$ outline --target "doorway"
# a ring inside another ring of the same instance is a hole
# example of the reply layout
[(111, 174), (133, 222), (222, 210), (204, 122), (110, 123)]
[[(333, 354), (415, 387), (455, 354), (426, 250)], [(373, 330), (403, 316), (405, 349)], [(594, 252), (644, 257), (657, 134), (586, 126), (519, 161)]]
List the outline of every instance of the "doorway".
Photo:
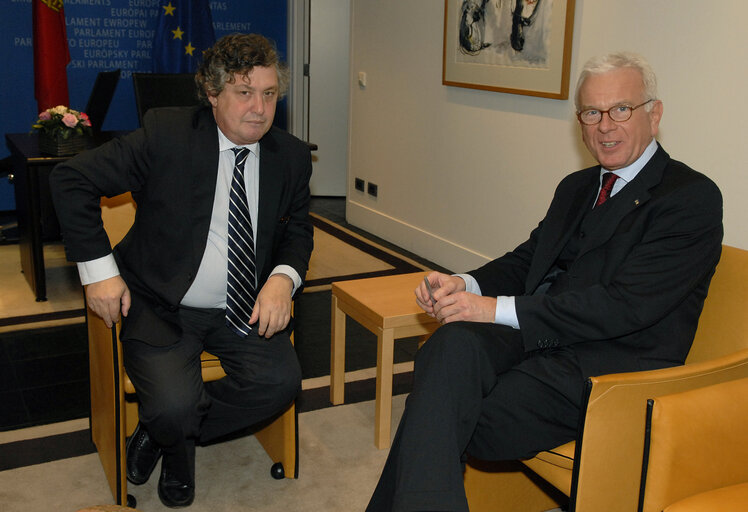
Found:
[(350, 22), (351, 0), (292, 0), (289, 7), (290, 57), (292, 80), (290, 96), (292, 110), (289, 128), (294, 135), (317, 145), (318, 149), (313, 152), (313, 173), (310, 185), (312, 196), (345, 197), (347, 189), (350, 58)]

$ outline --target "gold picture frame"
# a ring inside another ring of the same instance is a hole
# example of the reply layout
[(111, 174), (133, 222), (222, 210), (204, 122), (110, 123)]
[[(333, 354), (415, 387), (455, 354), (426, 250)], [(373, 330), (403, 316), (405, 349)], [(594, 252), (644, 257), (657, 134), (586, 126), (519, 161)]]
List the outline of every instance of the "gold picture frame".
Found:
[(572, 39), (574, 20), (575, 0), (445, 0), (443, 64), (443, 85), (453, 86), (558, 99), (568, 99)]

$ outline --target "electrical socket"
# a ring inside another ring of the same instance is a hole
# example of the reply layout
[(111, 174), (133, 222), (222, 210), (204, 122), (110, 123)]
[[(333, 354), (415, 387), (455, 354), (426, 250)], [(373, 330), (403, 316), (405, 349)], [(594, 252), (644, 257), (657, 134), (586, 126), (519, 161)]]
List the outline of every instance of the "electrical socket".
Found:
[(365, 192), (365, 182), (363, 179), (356, 177), (355, 180), (355, 189), (361, 192)]
[(375, 184), (370, 182), (369, 184), (368, 182), (368, 194), (374, 197), (377, 197), (378, 191), (378, 186)]

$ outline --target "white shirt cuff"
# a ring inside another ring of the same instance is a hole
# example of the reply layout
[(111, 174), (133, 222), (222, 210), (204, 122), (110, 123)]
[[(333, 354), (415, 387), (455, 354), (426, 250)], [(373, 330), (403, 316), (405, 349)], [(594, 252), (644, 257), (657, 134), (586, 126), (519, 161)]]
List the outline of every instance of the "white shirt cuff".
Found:
[(495, 323), (508, 326), (519, 330), (519, 324), (516, 312), (515, 301), (515, 296), (498, 296), (495, 317)]
[(273, 270), (270, 275), (281, 274), (287, 275), (293, 282), (293, 287), (291, 295), (293, 296), (301, 285), (302, 281), (300, 277), (294, 268), (288, 265), (277, 265)]
[(466, 292), (471, 293), (478, 295), (482, 295), (480, 288), (475, 278), (468, 274), (453, 274), (456, 276), (461, 278), (465, 281), (466, 287)]
[(81, 283), (85, 286), (86, 285), (114, 277), (120, 274), (114, 257), (112, 253), (97, 259), (84, 262), (78, 262), (77, 266)]
[[(508, 326), (519, 330), (519, 324), (516, 312), (515, 299), (513, 296), (497, 296), (497, 302), (494, 323)], [(468, 274), (454, 274), (464, 280), (466, 284), (466, 292), (483, 295), (475, 278)]]

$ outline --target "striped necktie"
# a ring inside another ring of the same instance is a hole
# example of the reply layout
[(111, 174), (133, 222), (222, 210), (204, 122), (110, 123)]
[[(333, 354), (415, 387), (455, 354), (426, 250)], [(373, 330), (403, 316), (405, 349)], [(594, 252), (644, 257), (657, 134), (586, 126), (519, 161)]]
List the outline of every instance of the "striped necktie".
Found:
[(244, 177), (244, 166), (249, 153), (248, 148), (232, 148), (236, 156), (230, 193), (228, 221), (228, 265), (226, 323), (236, 334), (245, 338), (251, 329), (248, 322), (256, 299), (255, 255), (254, 250), (253, 230), (248, 205)]

